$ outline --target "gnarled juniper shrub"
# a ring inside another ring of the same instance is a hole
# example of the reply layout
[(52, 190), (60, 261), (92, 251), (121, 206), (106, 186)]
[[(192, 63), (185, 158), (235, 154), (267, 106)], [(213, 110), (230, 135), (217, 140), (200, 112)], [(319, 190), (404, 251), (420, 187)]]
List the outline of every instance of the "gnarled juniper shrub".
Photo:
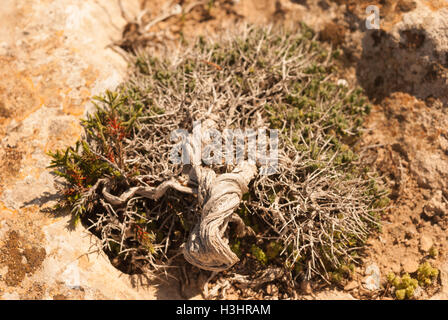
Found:
[[(142, 185), (156, 186), (170, 178), (180, 179), (184, 172), (182, 166), (170, 162), (169, 154), (173, 145), (169, 134), (176, 129), (192, 130), (192, 120), (213, 119), (220, 131), (226, 128), (256, 128), (261, 125), (280, 130), (279, 172), (269, 176), (258, 176), (250, 185), (250, 190), (243, 198), (238, 214), (257, 234), (240, 240), (232, 237), (230, 245), (240, 257), (250, 256), (264, 268), (270, 265), (283, 267), (294, 277), (311, 278), (317, 275), (329, 280), (342, 268), (358, 261), (360, 251), (369, 234), (378, 228), (378, 214), (387, 203), (386, 193), (379, 185), (376, 175), (363, 166), (357, 151), (363, 120), (371, 109), (361, 90), (336, 84), (336, 68), (333, 61), (337, 53), (323, 49), (305, 25), (294, 31), (247, 28), (236, 34), (213, 42), (201, 38), (192, 46), (185, 46), (161, 59), (145, 53), (135, 58), (131, 77), (114, 91), (95, 98), (96, 111), (83, 120), (84, 136), (74, 147), (52, 153), (52, 167), (66, 180), (64, 205), (70, 207), (77, 220), (81, 219), (101, 240), (103, 247), (117, 267), (128, 273), (153, 272), (171, 263), (200, 212), (196, 197), (171, 190), (157, 202), (136, 195), (120, 207), (113, 207), (102, 196), (103, 180), (107, 180), (112, 194), (119, 195), (130, 187)], [(234, 167), (224, 164), (210, 166), (219, 173), (230, 171)]]

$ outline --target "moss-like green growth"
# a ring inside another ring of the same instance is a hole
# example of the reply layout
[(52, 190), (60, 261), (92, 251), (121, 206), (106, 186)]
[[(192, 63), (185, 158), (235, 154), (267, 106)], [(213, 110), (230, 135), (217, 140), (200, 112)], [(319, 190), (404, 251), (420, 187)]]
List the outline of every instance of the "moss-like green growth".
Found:
[(436, 248), (438, 247), (432, 246), (429, 251), (429, 256), (433, 258), (434, 258), (438, 257), (439, 253), (439, 250)]
[(268, 258), (263, 250), (259, 247), (254, 244), (253, 244), (251, 248), (251, 252), (255, 259), (262, 263), (264, 265), (266, 265), (268, 261)]
[(428, 286), (432, 284), (434, 280), (438, 277), (439, 273), (438, 269), (432, 267), (430, 263), (428, 262), (424, 262), (426, 263), (421, 264), (418, 269), (417, 272), (417, 277), (418, 283), (422, 286)]
[(278, 257), (283, 249), (283, 247), (279, 242), (273, 241), (271, 241), (267, 244), (266, 255), (269, 260), (272, 260)]
[(237, 240), (232, 243), (231, 245), (231, 249), (240, 259), (242, 254), (241, 245), (241, 241), (237, 239)]
[(330, 272), (330, 279), (332, 283), (340, 286), (344, 286), (345, 283), (353, 277), (353, 275), (355, 267), (352, 263), (348, 265), (343, 265), (334, 271)]
[(401, 277), (396, 275), (392, 272), (387, 275), (387, 279), (391, 287), (395, 289), (395, 296), (397, 300), (411, 299), (414, 297), (414, 293), (418, 286), (423, 287), (431, 285), (437, 277), (439, 273), (438, 269), (432, 267), (429, 262), (423, 262), (418, 268), (417, 272), (412, 276), (406, 273)]
[(387, 276), (388, 281), (395, 290), (395, 296), (398, 300), (409, 299), (413, 298), (414, 294), (414, 290), (418, 287), (418, 280), (414, 279), (406, 272), (402, 277), (397, 276), (393, 273), (389, 273)]

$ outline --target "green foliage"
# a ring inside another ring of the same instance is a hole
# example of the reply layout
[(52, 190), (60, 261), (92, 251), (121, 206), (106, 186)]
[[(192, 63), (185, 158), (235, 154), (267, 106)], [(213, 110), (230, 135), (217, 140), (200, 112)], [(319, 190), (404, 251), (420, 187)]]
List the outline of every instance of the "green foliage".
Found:
[(395, 290), (395, 296), (398, 300), (409, 299), (413, 298), (414, 292), (418, 285), (418, 280), (414, 279), (406, 272), (402, 277), (397, 276), (393, 273), (389, 273), (387, 276), (388, 281)]
[[(90, 188), (101, 178), (111, 176), (120, 179), (122, 170), (129, 170), (124, 166), (123, 141), (131, 132), (135, 122), (141, 111), (142, 105), (136, 104), (131, 107), (126, 103), (132, 98), (116, 92), (107, 91), (103, 97), (94, 97), (96, 112), (92, 115), (88, 115), (81, 123), (85, 130), (86, 135), (85, 139), (78, 141), (74, 147), (70, 147), (65, 150), (57, 150), (48, 154), (52, 159), (49, 168), (55, 168), (53, 172), (66, 180), (69, 186), (64, 191), (66, 205), (73, 206), (82, 198), (82, 194)], [(79, 221), (80, 216), (86, 211), (85, 206), (78, 206), (75, 211), (76, 217), (75, 222)]]
[(242, 253), (241, 246), (241, 241), (237, 239), (236, 241), (231, 244), (231, 250), (239, 257), (241, 257)]
[(417, 271), (417, 277), (418, 283), (422, 286), (428, 286), (432, 284), (434, 280), (438, 277), (439, 271), (439, 270), (431, 266), (432, 265), (428, 262), (424, 262), (424, 263), (420, 265)]
[(348, 264), (350, 265), (343, 265), (341, 266), (337, 269), (335, 271), (329, 272), (329, 277), (332, 283), (337, 285), (342, 286), (349, 280), (353, 277), (354, 269), (354, 265), (352, 264)]
[(253, 244), (251, 248), (251, 252), (252, 254), (255, 258), (257, 260), (264, 265), (266, 265), (268, 261), (268, 258), (263, 250), (259, 247), (254, 244)]
[(391, 272), (387, 275), (387, 279), (389, 283), (395, 290), (395, 296), (397, 300), (411, 299), (414, 297), (414, 293), (415, 289), (419, 286), (423, 287), (431, 285), (438, 275), (439, 271), (435, 268), (433, 268), (429, 262), (424, 262), (419, 266), (417, 271), (414, 277), (406, 273), (401, 277)]
[(271, 241), (267, 244), (266, 255), (269, 260), (272, 260), (278, 257), (283, 249), (283, 247), (280, 242), (275, 241)]
[[(309, 165), (312, 171), (319, 169), (319, 162), (328, 166), (328, 160), (332, 159), (333, 164), (337, 166), (345, 166), (357, 160), (356, 154), (347, 143), (353, 144), (353, 138), (360, 136), (364, 116), (368, 114), (370, 109), (365, 98), (360, 90), (351, 91), (345, 87), (338, 86), (325, 80), (333, 70), (323, 67), (317, 68), (314, 63), (313, 68), (306, 72), (310, 76), (295, 84), (290, 92), (284, 99), (283, 104), (277, 105), (266, 105), (266, 109), (270, 116), (270, 123), (273, 128), (283, 129), (285, 137), (292, 136), (292, 141), (298, 150), (312, 149), (313, 160), (320, 161)], [(322, 135), (324, 139), (316, 144), (316, 134)], [(322, 150), (323, 145), (328, 148)]]
[(395, 295), (397, 300), (404, 300), (406, 298), (407, 294), (407, 290), (405, 289), (398, 289), (400, 290), (396, 290)]
[(434, 258), (438, 257), (439, 253), (439, 250), (434, 246), (432, 246), (429, 251), (429, 253), (430, 257)]
[(399, 300), (409, 299), (413, 298), (414, 294), (414, 290), (417, 289), (418, 284), (417, 280), (412, 278), (407, 272), (401, 277), (397, 276), (392, 272), (387, 275), (388, 281), (395, 290), (395, 297)]

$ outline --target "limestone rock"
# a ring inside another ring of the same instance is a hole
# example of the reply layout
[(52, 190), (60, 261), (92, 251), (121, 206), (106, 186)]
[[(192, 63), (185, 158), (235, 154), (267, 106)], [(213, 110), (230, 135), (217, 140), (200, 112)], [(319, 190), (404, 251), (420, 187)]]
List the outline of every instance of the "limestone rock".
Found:
[(425, 215), (429, 218), (431, 218), (437, 215), (441, 216), (446, 214), (446, 206), (442, 199), (443, 199), (442, 192), (441, 190), (436, 190), (431, 198), (425, 206), (423, 210)]
[(420, 239), (420, 250), (422, 250), (424, 252), (428, 252), (431, 248), (433, 245), (433, 241), (431, 237), (427, 235), (422, 235)]
[[(382, 8), (381, 16), (384, 17), (380, 24), (380, 30), (365, 30), (365, 35), (362, 42), (362, 56), (359, 63), (358, 77), (368, 94), (384, 97), (395, 91), (406, 92), (422, 99), (429, 97), (439, 98), (444, 104), (448, 104), (447, 76), (448, 32), (448, 2), (438, 6), (433, 5), (428, 1), (419, 0), (412, 3), (401, 2), (399, 6), (395, 8), (395, 12), (385, 12), (386, 8)], [(401, 8), (402, 13), (397, 16), (396, 11)]]
[[(165, 294), (151, 286), (139, 289), (134, 286), (131, 277), (120, 272), (112, 266), (107, 257), (95, 250), (95, 239), (81, 227), (71, 231), (68, 227), (69, 217), (57, 218), (49, 208), (58, 202), (58, 193), (55, 187), (55, 178), (47, 168), (51, 161), (46, 152), (74, 144), (80, 136), (79, 118), (92, 106), (90, 100), (92, 96), (116, 87), (125, 78), (127, 62), (107, 46), (114, 40), (121, 37), (121, 28), (125, 25), (117, 1), (101, 0), (57, 0), (37, 1), (3, 0), (0, 12), (1, 25), (0, 32), (0, 168), (0, 249), (9, 231), (17, 231), (23, 239), (22, 246), (44, 248), (47, 254), (39, 268), (18, 281), (18, 285), (11, 287), (0, 281), (0, 299), (50, 299), (63, 296), (72, 299), (128, 299), (177, 298), (176, 293), (172, 291)], [(138, 10), (138, 0), (125, 0), (124, 4), (128, 11)]]
[(406, 257), (401, 260), (402, 267), (404, 272), (408, 273), (412, 273), (416, 272), (419, 266), (419, 264), (417, 260), (411, 257)]

